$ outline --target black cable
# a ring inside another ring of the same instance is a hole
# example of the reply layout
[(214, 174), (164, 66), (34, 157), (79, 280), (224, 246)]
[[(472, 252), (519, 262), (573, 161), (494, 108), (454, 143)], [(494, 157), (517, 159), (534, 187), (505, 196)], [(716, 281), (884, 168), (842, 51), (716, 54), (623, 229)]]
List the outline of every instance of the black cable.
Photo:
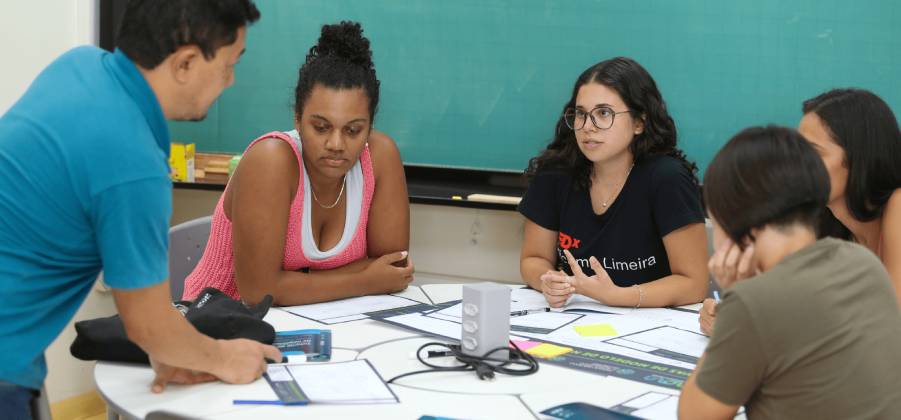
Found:
[[(479, 379), (493, 379), (496, 373), (514, 376), (524, 376), (532, 374), (538, 371), (538, 362), (530, 355), (521, 350), (516, 344), (510, 341), (511, 347), (500, 347), (490, 350), (482, 357), (465, 354), (458, 344), (452, 344), (437, 342), (424, 343), (416, 352), (417, 359), (431, 369), (409, 372), (396, 376), (387, 381), (389, 384), (400, 378), (423, 373), (457, 371), (475, 371)], [(426, 361), (422, 357), (422, 351), (431, 346), (444, 347), (446, 351), (437, 351), (433, 350), (428, 352), (428, 356), (453, 356), (462, 364), (455, 366), (439, 366)], [(490, 356), (503, 351), (507, 351), (507, 358), (503, 359)]]

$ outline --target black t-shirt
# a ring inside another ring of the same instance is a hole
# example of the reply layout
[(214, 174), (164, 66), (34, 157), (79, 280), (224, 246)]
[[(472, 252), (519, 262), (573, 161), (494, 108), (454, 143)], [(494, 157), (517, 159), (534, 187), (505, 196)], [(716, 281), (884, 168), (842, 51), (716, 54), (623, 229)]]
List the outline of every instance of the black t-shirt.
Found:
[(584, 273), (590, 276), (594, 274), (588, 261), (590, 256), (595, 256), (616, 284), (623, 287), (650, 282), (672, 274), (662, 238), (669, 233), (686, 225), (705, 222), (699, 190), (690, 173), (679, 160), (668, 156), (658, 156), (646, 160), (633, 167), (619, 195), (603, 215), (596, 215), (592, 207), (589, 191), (577, 189), (577, 182), (568, 174), (561, 171), (541, 171), (533, 178), (519, 206), (519, 211), (531, 221), (547, 229), (558, 232), (556, 268), (572, 275), (562, 250), (567, 248), (576, 259)]

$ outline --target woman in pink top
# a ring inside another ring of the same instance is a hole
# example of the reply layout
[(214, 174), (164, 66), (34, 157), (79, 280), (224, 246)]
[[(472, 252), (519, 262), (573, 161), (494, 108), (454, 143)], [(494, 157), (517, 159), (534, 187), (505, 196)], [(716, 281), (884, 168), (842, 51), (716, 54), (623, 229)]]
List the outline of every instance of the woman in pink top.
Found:
[(295, 131), (268, 133), (250, 144), (215, 210), (209, 243), (199, 264), (185, 282), (184, 298), (192, 299), (205, 287), (212, 286), (252, 304), (271, 293), (277, 305), (299, 305), (356, 296), (396, 292), (405, 289), (412, 279), (413, 265), (406, 255), (409, 242), (409, 205), (402, 163), (397, 147), (390, 137), (371, 128), (379, 98), (379, 85), (372, 62), (369, 44), (358, 23), (345, 22), (323, 26), (318, 44), (312, 48), (300, 70), (295, 95)]

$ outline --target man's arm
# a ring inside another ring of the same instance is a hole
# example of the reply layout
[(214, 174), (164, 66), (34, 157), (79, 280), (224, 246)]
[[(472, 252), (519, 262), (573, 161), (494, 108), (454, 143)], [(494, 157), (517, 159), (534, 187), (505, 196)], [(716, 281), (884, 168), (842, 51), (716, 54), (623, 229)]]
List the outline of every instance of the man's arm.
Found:
[(129, 338), (145, 351), (153, 362), (156, 375), (152, 386), (153, 392), (162, 392), (167, 382), (192, 383), (207, 381), (217, 378), (230, 383), (248, 383), (260, 377), (266, 370), (266, 358), (281, 361), (281, 354), (276, 348), (250, 340), (216, 340), (200, 333), (171, 305), (168, 280), (155, 285), (138, 289), (114, 289), (112, 293)]

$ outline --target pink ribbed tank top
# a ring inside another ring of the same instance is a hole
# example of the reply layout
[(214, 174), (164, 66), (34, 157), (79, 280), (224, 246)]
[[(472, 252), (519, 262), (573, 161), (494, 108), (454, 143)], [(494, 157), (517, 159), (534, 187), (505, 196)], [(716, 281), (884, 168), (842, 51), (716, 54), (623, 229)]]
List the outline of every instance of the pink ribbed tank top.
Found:
[[(286, 234), (284, 254), (282, 265), (283, 270), (295, 271), (305, 267), (320, 270), (336, 268), (367, 257), (367, 242), (366, 233), (369, 211), (375, 187), (375, 181), (368, 144), (359, 157), (363, 176), (363, 187), (362, 206), (358, 222), (352, 238), (346, 247), (333, 256), (319, 260), (309, 260), (303, 251), (302, 242), (305, 189), (303, 163), (300, 149), (291, 136), (282, 132), (270, 132), (253, 141), (244, 152), (263, 139), (276, 138), (286, 142), (290, 145), (296, 156), (300, 170), (297, 190), (291, 203), (290, 211)], [(185, 280), (183, 299), (192, 300), (206, 287), (215, 287), (235, 299), (240, 299), (235, 280), (234, 258), (232, 239), (232, 222), (226, 217), (223, 206), (225, 193), (224, 191), (215, 208), (211, 223), (211, 230), (208, 242), (202, 257), (193, 271)]]

